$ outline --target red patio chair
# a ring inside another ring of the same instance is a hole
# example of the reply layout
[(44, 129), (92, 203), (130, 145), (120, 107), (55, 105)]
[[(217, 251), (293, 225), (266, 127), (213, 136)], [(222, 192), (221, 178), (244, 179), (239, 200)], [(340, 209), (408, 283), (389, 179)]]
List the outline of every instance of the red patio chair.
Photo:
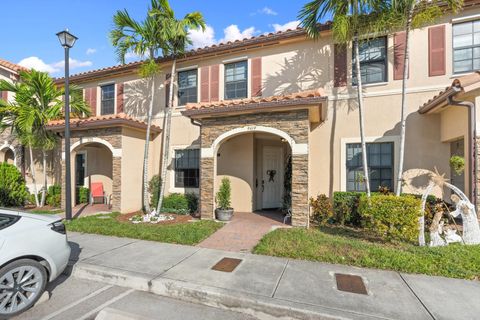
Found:
[(107, 204), (107, 198), (104, 191), (103, 184), (102, 182), (92, 182), (91, 184), (90, 197), (90, 204), (92, 205), (96, 203), (98, 203), (98, 199), (100, 199), (101, 203), (103, 204)]

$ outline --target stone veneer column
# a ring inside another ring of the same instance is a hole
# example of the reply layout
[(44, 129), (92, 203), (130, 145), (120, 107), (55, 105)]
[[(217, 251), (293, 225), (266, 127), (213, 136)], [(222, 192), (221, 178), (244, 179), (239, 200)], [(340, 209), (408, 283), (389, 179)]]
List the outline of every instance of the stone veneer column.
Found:
[(302, 227), (306, 227), (308, 222), (309, 201), (308, 198), (308, 153), (303, 155), (292, 155), (292, 222), (292, 226)]
[(112, 157), (112, 176), (113, 174), (112, 181), (112, 200), (111, 198), (112, 211), (116, 211), (121, 212), (121, 193), (122, 189), (121, 178), (121, 169), (122, 158), (120, 157)]
[(213, 179), (214, 175), (214, 157), (208, 158), (201, 158), (200, 165), (200, 209), (201, 219), (213, 219), (214, 197), (214, 183)]

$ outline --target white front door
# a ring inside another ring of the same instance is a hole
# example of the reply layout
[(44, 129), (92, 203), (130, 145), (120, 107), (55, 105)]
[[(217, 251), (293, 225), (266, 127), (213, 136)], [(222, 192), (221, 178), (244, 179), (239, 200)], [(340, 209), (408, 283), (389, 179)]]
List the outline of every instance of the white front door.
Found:
[(266, 146), (263, 149), (263, 163), (262, 182), (261, 186), (262, 190), (262, 209), (279, 208), (282, 206), (283, 184), (283, 151), (282, 147)]

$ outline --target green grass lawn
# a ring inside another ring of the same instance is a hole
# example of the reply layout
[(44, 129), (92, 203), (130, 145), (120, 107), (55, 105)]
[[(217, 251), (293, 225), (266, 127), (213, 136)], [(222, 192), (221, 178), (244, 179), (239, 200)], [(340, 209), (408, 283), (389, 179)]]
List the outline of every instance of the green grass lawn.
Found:
[(121, 222), (116, 219), (119, 213), (112, 213), (79, 218), (66, 222), (67, 230), (71, 231), (98, 234), (110, 236), (124, 237), (145, 240), (189, 245), (193, 245), (197, 244), (209, 236), (223, 226), (223, 224), (207, 220), (177, 224), (162, 225), (144, 224), (134, 224), (127, 222)]
[(313, 229), (307, 230), (298, 228), (290, 229), (278, 229), (264, 236), (254, 249), (254, 253), (259, 254), (348, 265), (355, 266), (392, 270), (410, 273), (418, 273), (456, 278), (473, 279), (480, 280), (480, 245), (468, 246), (457, 244), (437, 248), (421, 247), (406, 243), (386, 244), (363, 239), (361, 233), (348, 229), (326, 227), (321, 229)]
[(48, 210), (42, 209), (34, 209), (27, 212), (37, 214), (43, 214), (50, 215), (59, 214), (64, 212), (64, 210), (60, 209), (51, 209), (53, 210), (47, 209)]

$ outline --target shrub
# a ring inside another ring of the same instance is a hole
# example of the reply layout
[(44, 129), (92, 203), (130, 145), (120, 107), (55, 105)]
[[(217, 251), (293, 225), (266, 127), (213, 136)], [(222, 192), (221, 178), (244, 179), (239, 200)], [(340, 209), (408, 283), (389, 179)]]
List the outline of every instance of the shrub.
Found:
[(367, 230), (386, 240), (401, 240), (415, 242), (418, 236), (418, 219), (421, 215), (421, 200), (412, 196), (404, 196), (398, 197), (394, 195), (378, 195), (372, 195), (369, 200), (365, 195), (360, 198), (360, 204), (358, 210), (363, 220), (362, 223)]
[(335, 215), (335, 221), (343, 225), (344, 224), (357, 227), (361, 226), (361, 218), (358, 212), (358, 206), (360, 201), (360, 197), (365, 193), (357, 192), (334, 192), (333, 201), (333, 208)]
[(225, 177), (221, 180), (221, 184), (219, 190), (216, 195), (216, 202), (219, 209), (228, 210), (226, 209), (231, 209), (231, 184), (229, 178)]
[(186, 196), (182, 194), (177, 193), (173, 193), (163, 198), (162, 208), (161, 211), (164, 212), (180, 214), (188, 214), (189, 212), (189, 204)]
[(150, 181), (149, 182), (148, 187), (148, 191), (150, 194), (150, 205), (152, 208), (156, 208), (158, 204), (161, 184), (161, 179), (160, 175), (154, 175)]
[(46, 204), (51, 206), (54, 207), (59, 207), (61, 203), (61, 186), (59, 185), (53, 185), (48, 188), (46, 199)]
[(20, 172), (15, 166), (10, 164), (4, 163), (0, 163), (0, 206), (6, 207), (19, 206), (23, 206), (29, 197), (29, 193), (26, 186), (25, 181)]
[(186, 193), (185, 196), (187, 200), (188, 204), (188, 208), (190, 213), (194, 213), (197, 212), (198, 208), (198, 202), (199, 200), (197, 194), (193, 193)]
[(84, 187), (80, 187), (78, 193), (79, 191), (79, 203), (88, 203), (89, 201), (89, 188)]
[(310, 198), (310, 204), (312, 211), (311, 221), (316, 224), (320, 225), (324, 225), (330, 221), (334, 217), (333, 207), (331, 201), (326, 195), (322, 194), (317, 196), (317, 198)]

